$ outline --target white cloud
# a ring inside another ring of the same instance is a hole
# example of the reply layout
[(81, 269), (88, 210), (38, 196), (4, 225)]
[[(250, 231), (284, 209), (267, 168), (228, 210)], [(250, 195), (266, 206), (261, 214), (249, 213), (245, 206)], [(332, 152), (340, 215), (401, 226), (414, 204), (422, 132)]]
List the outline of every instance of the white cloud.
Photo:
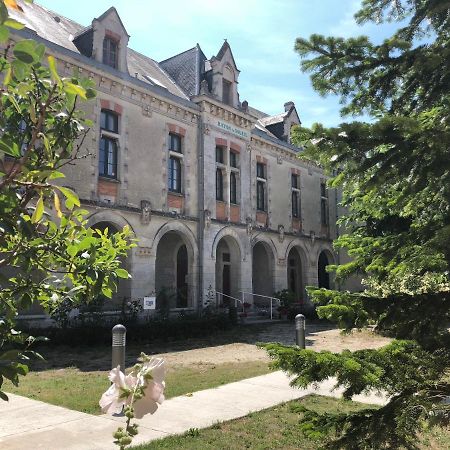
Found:
[(360, 9), (361, 5), (361, 0), (353, 0), (348, 10), (343, 18), (335, 25), (330, 28), (330, 35), (346, 38), (363, 34), (365, 34), (364, 27), (357, 24), (354, 18), (354, 14)]

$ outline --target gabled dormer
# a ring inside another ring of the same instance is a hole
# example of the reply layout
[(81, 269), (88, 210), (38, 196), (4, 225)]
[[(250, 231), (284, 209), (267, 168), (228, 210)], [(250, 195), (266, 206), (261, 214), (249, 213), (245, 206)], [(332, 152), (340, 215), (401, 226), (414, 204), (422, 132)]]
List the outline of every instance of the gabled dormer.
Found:
[(97, 61), (123, 72), (128, 72), (127, 63), (127, 48), (129, 36), (115, 8), (111, 7), (99, 17), (94, 19), (91, 25), (83, 30), (74, 37), (73, 41), (80, 52), (86, 56), (91, 57)]
[(291, 131), (293, 126), (301, 124), (300, 118), (297, 112), (294, 102), (290, 101), (284, 104), (285, 112), (274, 116), (266, 116), (259, 119), (259, 124), (261, 125), (273, 135), (279, 139), (289, 143), (291, 143)]
[(212, 94), (222, 102), (235, 108), (239, 108), (238, 79), (240, 71), (238, 70), (230, 47), (226, 39), (218, 54), (209, 61), (211, 69), (209, 76), (211, 83), (211, 88)]

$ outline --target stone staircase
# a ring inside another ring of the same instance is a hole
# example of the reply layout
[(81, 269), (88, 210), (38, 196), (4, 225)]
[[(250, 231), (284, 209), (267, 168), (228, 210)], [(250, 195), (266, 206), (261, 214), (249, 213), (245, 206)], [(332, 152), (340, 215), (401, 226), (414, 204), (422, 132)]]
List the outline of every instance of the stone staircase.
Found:
[(259, 308), (253, 304), (251, 307), (246, 309), (245, 316), (241, 310), (238, 313), (239, 322), (242, 324), (250, 324), (263, 323), (278, 322), (280, 321), (278, 312), (277, 307), (273, 307), (272, 318), (271, 321), (270, 314), (270, 308)]

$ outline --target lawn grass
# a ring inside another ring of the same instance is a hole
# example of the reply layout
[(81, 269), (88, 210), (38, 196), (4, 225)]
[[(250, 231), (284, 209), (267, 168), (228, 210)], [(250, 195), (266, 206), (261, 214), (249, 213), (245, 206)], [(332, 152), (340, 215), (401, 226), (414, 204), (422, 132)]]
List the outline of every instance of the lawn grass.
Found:
[[(20, 380), (20, 385), (16, 388), (6, 381), (4, 387), (5, 391), (38, 400), (55, 405), (91, 414), (100, 414), (98, 402), (102, 394), (110, 384), (107, 377), (108, 372), (100, 371), (83, 372), (75, 368), (60, 369), (35, 372), (31, 372)], [(251, 361), (249, 362), (214, 364), (199, 364), (187, 367), (181, 366), (169, 368), (166, 379), (166, 399), (240, 380), (268, 373), (269, 369), (266, 361)]]
[(299, 429), (298, 423), (301, 416), (297, 410), (299, 405), (321, 412), (352, 411), (368, 407), (367, 405), (324, 397), (312, 395), (298, 400), (287, 403), (265, 410), (249, 414), (245, 417), (227, 422), (219, 423), (207, 429), (193, 429), (181, 436), (173, 436), (134, 447), (133, 450), (156, 450), (169, 449), (214, 450), (269, 449), (289, 449), (316, 450), (323, 442), (305, 437)]
[[(307, 397), (277, 406), (260, 412), (252, 413), (245, 417), (227, 422), (219, 423), (209, 428), (200, 430), (192, 429), (182, 435), (169, 437), (131, 448), (135, 450), (161, 450), (165, 449), (180, 450), (239, 450), (243, 449), (260, 450), (270, 450), (275, 449), (292, 450), (296, 449), (309, 450), (315, 450), (321, 447), (325, 442), (321, 440), (307, 438), (303, 435), (298, 426), (301, 415), (298, 411), (299, 405), (318, 412), (347, 412), (367, 408), (367, 406), (359, 403), (326, 397), (312, 395)], [(420, 449), (441, 450), (446, 450), (450, 448), (450, 430), (435, 429), (424, 436)]]

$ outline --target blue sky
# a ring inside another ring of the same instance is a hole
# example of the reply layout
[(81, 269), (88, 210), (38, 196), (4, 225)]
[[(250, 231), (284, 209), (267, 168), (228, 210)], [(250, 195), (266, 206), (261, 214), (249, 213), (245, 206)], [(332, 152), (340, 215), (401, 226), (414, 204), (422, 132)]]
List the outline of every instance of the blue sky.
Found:
[(84, 25), (88, 25), (112, 5), (116, 7), (130, 36), (130, 47), (159, 61), (193, 47), (198, 42), (208, 58), (218, 53), (225, 37), (230, 43), (237, 65), (240, 70), (239, 85), (240, 99), (248, 101), (250, 105), (269, 114), (282, 113), (284, 103), (289, 100), (294, 101), (304, 125), (308, 126), (315, 122), (321, 122), (328, 126), (336, 125), (343, 121), (339, 113), (340, 106), (337, 97), (323, 98), (313, 91), (308, 74), (303, 74), (299, 69), (300, 59), (293, 49), (296, 37), (307, 37), (314, 33), (346, 37), (367, 34), (377, 41), (391, 33), (395, 25), (378, 26), (371, 24), (361, 27), (354, 24), (353, 15), (360, 5), (360, 0), (161, 0), (78, 0), (73, 2), (56, 0), (37, 0), (38, 3)]

